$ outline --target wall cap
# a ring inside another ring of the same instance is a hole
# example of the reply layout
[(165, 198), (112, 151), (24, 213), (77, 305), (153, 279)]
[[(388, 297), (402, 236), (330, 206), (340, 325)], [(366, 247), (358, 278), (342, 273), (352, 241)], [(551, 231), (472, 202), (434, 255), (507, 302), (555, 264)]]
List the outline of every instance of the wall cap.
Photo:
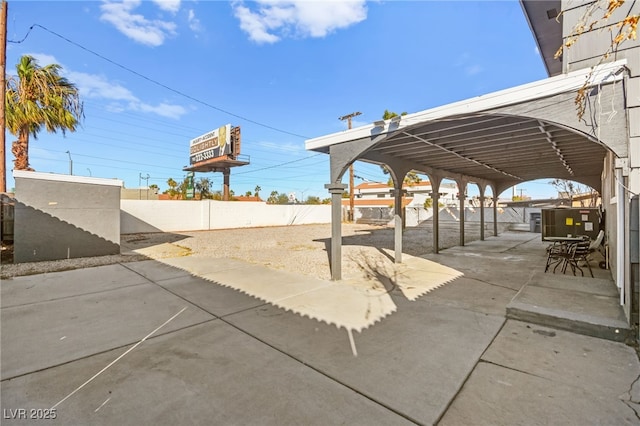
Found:
[(69, 175), (21, 170), (14, 170), (13, 173), (14, 178), (18, 178), (42, 180), (75, 183), (99, 185), (123, 187), (123, 181), (118, 179), (108, 179), (104, 178)]

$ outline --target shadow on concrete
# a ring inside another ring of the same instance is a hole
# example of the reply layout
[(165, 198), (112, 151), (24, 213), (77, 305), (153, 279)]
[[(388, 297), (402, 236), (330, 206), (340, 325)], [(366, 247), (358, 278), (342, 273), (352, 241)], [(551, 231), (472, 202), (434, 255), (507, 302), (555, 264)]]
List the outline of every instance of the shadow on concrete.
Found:
[(17, 263), (41, 261), (120, 254), (120, 245), (87, 231), (72, 224), (57, 218), (48, 213), (24, 204), (17, 200), (15, 202), (14, 245), (13, 262)]

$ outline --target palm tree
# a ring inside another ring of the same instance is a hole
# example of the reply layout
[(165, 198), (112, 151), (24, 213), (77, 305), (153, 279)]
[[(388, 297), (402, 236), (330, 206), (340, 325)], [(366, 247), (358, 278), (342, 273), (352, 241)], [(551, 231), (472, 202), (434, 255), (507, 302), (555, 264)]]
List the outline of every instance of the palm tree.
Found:
[[(392, 111), (385, 109), (384, 114), (383, 112), (382, 119), (385, 120), (389, 120), (391, 119), (399, 116), (398, 114)], [(381, 169), (384, 174), (389, 174), (389, 171), (386, 165), (380, 165)], [(400, 113), (400, 117), (401, 116), (407, 115), (407, 111)], [(389, 178), (389, 186), (392, 186), (392, 180), (393, 179)]]
[[(398, 116), (398, 114), (388, 110), (386, 108), (382, 116), (383, 120), (388, 120), (390, 119)], [(402, 116), (407, 115), (407, 112), (403, 112), (399, 115)]]
[(261, 192), (261, 188), (258, 184), (255, 188), (254, 193), (258, 200), (260, 200), (259, 195), (260, 190)]
[(268, 204), (277, 204), (278, 195), (279, 195), (277, 191), (273, 190), (275, 191), (272, 191), (267, 201)]
[(64, 135), (67, 130), (74, 132), (83, 117), (83, 104), (80, 101), (77, 87), (59, 74), (62, 67), (57, 64), (51, 64), (41, 68), (32, 56), (26, 55), (21, 57), (20, 62), (16, 65), (17, 75), (8, 77), (6, 83), (5, 111), (6, 121), (6, 128), (18, 139), (12, 143), (12, 152), (15, 156), (14, 165), (14, 170), (34, 170), (29, 167), (28, 151), (30, 134), (35, 139), (43, 127), (49, 132), (54, 133), (60, 129)]
[(208, 198), (210, 198), (210, 188), (212, 183), (210, 179), (208, 178), (203, 177), (199, 179), (199, 181), (195, 183), (196, 190), (200, 192), (200, 199), (202, 200)]

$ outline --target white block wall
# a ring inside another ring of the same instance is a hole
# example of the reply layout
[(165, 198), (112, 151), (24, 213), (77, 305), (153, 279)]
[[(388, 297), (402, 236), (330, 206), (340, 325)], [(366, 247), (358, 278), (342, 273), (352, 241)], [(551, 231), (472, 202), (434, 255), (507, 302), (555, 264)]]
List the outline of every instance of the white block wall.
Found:
[(273, 205), (260, 202), (228, 202), (209, 200), (199, 201), (135, 200), (121, 200), (121, 233), (162, 232), (206, 230), (252, 227), (294, 225), (320, 223), (331, 223), (331, 205)]

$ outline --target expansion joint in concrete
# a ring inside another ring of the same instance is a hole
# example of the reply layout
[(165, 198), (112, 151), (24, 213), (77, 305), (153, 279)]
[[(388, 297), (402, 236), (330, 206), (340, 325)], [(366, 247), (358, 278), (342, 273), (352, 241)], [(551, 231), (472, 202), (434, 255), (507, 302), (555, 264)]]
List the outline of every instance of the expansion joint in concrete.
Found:
[[(136, 344), (138, 342), (131, 342), (119, 346), (100, 351), (76, 358), (60, 363), (31, 371), (4, 378), (0, 381), (3, 382), (8, 381), (53, 369), (75, 362), (90, 358), (117, 350), (126, 348)], [(206, 320), (168, 331), (154, 334), (145, 341), (149, 341), (155, 338), (178, 332), (210, 322), (218, 320), (217, 318), (206, 319)]]
[(510, 247), (500, 252), (501, 253), (505, 253), (517, 249), (521, 246), (527, 244), (532, 241), (541, 238), (538, 236), (534, 236), (534, 237)]
[(491, 345), (492, 345), (497, 337), (503, 329), (506, 323), (506, 318), (504, 318), (500, 326), (491, 340), (487, 345), (482, 353), (478, 358), (474, 366), (470, 370), (444, 409), (443, 409), (434, 423), (434, 425), (438, 425), (453, 403), (458, 397), (460, 393), (468, 381), (480, 362), (483, 361), (482, 358)]
[(543, 379), (545, 380), (549, 380), (548, 378), (543, 376), (537, 375), (527, 371), (507, 366), (486, 360), (481, 359), (478, 364), (480, 363), (484, 363), (509, 370), (524, 374), (530, 376)]
[[(148, 278), (130, 268), (126, 268), (142, 276), (151, 283), (156, 285), (175, 296), (215, 317), (204, 322), (215, 321), (220, 321), (253, 339), (302, 365), (307, 367), (338, 384), (345, 387), (367, 399), (374, 403), (415, 424), (422, 424), (416, 420), (379, 400), (371, 396), (366, 394), (352, 386), (305, 362), (301, 359), (286, 352), (274, 345), (260, 338), (256, 335), (238, 326), (226, 318), (232, 315), (239, 313), (240, 311), (223, 316), (218, 316), (202, 307), (199, 306)], [(247, 309), (248, 310), (255, 309), (257, 305)]]
[(516, 293), (520, 290), (516, 290), (510, 287), (494, 283), (484, 280), (476, 278), (466, 277), (466, 278), (471, 280), (495, 287), (513, 291), (515, 293)]

